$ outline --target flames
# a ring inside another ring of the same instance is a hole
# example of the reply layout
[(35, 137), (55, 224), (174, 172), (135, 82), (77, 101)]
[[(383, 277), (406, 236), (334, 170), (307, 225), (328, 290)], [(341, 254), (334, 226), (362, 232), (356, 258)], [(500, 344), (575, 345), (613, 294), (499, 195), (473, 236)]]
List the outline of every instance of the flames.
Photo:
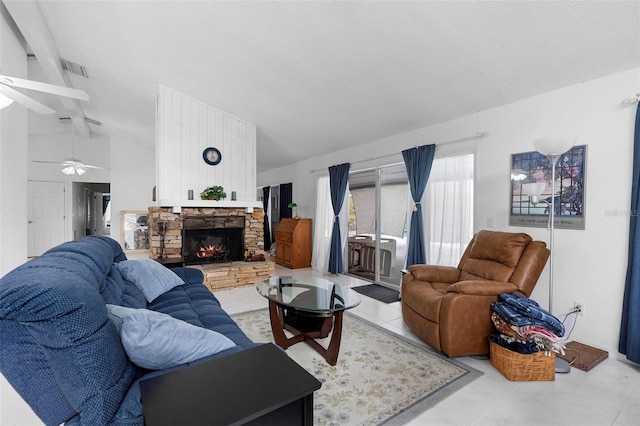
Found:
[(224, 245), (206, 245), (208, 246), (203, 246), (199, 248), (198, 252), (196, 252), (196, 258), (217, 258), (222, 256), (224, 252)]

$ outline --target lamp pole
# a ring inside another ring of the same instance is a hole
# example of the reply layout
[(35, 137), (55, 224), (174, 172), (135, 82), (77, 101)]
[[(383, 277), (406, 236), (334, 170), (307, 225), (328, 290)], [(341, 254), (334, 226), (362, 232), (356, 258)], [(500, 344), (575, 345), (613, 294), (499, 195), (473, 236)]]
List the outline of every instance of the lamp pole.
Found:
[(556, 176), (555, 171), (556, 167), (556, 163), (561, 154), (551, 154), (547, 156), (551, 164), (552, 170), (551, 195), (550, 214), (548, 228), (550, 232), (550, 237), (549, 244), (550, 242), (549, 277), (549, 312), (553, 314), (553, 298), (554, 256), (555, 251), (554, 248), (554, 240), (555, 218), (555, 182)]
[[(551, 164), (552, 172), (551, 193), (551, 210), (549, 216), (549, 223), (548, 228), (550, 232), (549, 246), (550, 250), (549, 267), (549, 312), (553, 315), (553, 289), (554, 259), (555, 255), (554, 244), (555, 214), (555, 183), (556, 177), (555, 170), (557, 160), (575, 144), (575, 137), (568, 138), (564, 137), (562, 138), (553, 138), (539, 139), (533, 142), (535, 149), (548, 158)], [(571, 365), (565, 360), (555, 356), (555, 373), (569, 373), (571, 369)]]

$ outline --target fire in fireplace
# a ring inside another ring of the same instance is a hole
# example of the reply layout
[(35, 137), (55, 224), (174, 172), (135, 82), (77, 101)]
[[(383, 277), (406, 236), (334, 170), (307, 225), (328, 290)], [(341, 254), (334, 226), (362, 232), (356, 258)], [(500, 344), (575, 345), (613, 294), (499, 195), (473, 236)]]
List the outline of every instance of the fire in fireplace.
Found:
[(228, 262), (244, 259), (244, 216), (185, 216), (183, 220), (182, 258), (185, 264), (195, 264), (215, 262)]
[(213, 245), (201, 246), (196, 253), (196, 257), (200, 259), (205, 258), (212, 258), (216, 259), (226, 257), (227, 251), (223, 243), (218, 245)]

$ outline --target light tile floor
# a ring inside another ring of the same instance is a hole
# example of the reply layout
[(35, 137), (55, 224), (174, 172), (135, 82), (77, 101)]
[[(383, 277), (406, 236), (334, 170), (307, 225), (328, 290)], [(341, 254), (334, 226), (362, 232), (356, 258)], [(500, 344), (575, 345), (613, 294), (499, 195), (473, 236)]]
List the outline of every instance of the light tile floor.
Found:
[[(489, 360), (462, 357), (458, 360), (485, 373), (478, 379), (464, 387), (409, 423), (413, 426), (435, 425), (601, 425), (630, 426), (640, 424), (640, 367), (614, 358), (617, 354), (610, 354), (609, 358), (588, 373), (574, 368), (567, 374), (557, 374), (554, 382), (511, 382), (504, 378), (501, 373), (492, 367)], [(400, 302), (385, 304), (362, 295), (362, 303), (351, 312), (425, 346), (402, 322)], [(252, 287), (216, 293), (224, 308), (231, 313), (266, 307), (266, 302)], [(276, 266), (276, 274), (325, 277), (345, 286), (352, 287), (369, 283), (360, 279), (344, 275), (323, 275), (310, 269), (290, 270)]]
[[(604, 425), (627, 426), (639, 424), (640, 414), (640, 367), (614, 358), (618, 354), (610, 354), (609, 358), (588, 373), (574, 368), (569, 374), (557, 374), (554, 382), (510, 382), (491, 366), (489, 361), (467, 357), (458, 358), (460, 361), (486, 373), (407, 424), (414, 426), (431, 425), (587, 425)], [(362, 303), (351, 312), (424, 345), (403, 324), (399, 303), (385, 304), (362, 295)], [(32, 426), (42, 424), (0, 375), (0, 425)], [(254, 286), (215, 292), (227, 312), (232, 314), (266, 307), (266, 300), (258, 295)], [(324, 275), (327, 278), (349, 287), (367, 284), (364, 280), (344, 275)], [(275, 266), (278, 275), (323, 276), (310, 269), (291, 270)]]

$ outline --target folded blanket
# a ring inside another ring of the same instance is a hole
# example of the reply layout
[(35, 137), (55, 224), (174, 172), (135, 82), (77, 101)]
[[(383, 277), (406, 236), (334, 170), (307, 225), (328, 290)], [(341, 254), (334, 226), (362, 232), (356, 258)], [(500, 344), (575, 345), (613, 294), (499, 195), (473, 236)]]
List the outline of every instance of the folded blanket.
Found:
[(494, 334), (489, 336), (489, 340), (505, 348), (518, 353), (526, 354), (530, 354), (534, 353), (539, 352), (537, 345), (533, 342), (529, 341), (525, 342), (517, 341), (510, 341), (504, 338), (504, 336), (498, 334)]
[(555, 352), (563, 354), (565, 348), (559, 338), (545, 329), (537, 326), (521, 326), (511, 325), (506, 322), (494, 311), (491, 316), (491, 319), (503, 340), (509, 342), (518, 342), (527, 344), (531, 343), (538, 347), (540, 351), (547, 352)]
[(539, 326), (547, 329), (557, 336), (562, 337), (565, 331), (564, 326), (557, 318), (539, 306), (537, 302), (528, 298), (509, 293), (503, 293), (499, 295), (499, 302), (495, 302), (491, 304), (492, 310), (508, 323), (517, 326)]

